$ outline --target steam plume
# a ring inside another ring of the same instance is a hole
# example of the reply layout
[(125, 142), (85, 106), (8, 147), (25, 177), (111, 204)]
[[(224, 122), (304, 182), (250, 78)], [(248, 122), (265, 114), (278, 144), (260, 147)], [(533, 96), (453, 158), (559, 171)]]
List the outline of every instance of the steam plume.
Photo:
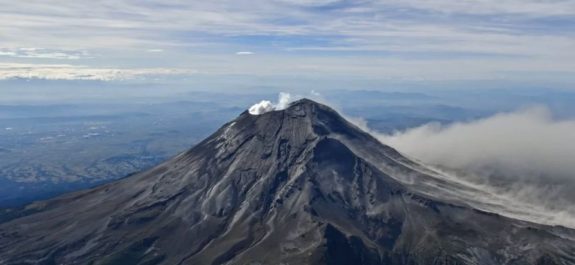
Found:
[(536, 107), (509, 113), (498, 114), (494, 116), (480, 120), (443, 126), (436, 124), (430, 124), (389, 135), (378, 135), (381, 141), (394, 147), (406, 154), (422, 160), (428, 163), (446, 166), (452, 168), (485, 173), (490, 175), (503, 174), (507, 176), (557, 178), (575, 180), (575, 120), (554, 120), (548, 109), (541, 107)]
[[(509, 113), (503, 113), (479, 120), (442, 126), (438, 124), (429, 124), (390, 135), (386, 135), (370, 132), (381, 141), (397, 149), (407, 155), (418, 159), (427, 164), (441, 167), (444, 173), (452, 175), (456, 180), (491, 194), (491, 197), (469, 195), (471, 199), (495, 205), (506, 200), (513, 203), (515, 209), (523, 209), (527, 216), (510, 216), (535, 222), (555, 225), (557, 224), (575, 228), (575, 172), (575, 120), (555, 120), (547, 108), (537, 107)], [(508, 216), (512, 209), (502, 212), (496, 208), (492, 210)], [(504, 203), (504, 209), (510, 203)]]
[(282, 110), (288, 107), (292, 100), (291, 94), (283, 92), (280, 92), (279, 95), (277, 104), (273, 104), (271, 101), (266, 100), (260, 101), (260, 102), (253, 105), (248, 110), (250, 114), (255, 115), (260, 115), (265, 113), (268, 112), (276, 110)]

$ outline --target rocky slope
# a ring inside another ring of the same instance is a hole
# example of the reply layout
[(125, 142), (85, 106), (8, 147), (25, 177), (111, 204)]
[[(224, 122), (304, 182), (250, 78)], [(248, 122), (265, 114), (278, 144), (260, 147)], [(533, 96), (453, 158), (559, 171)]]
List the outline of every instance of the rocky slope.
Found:
[(568, 228), (547, 226), (509, 218), (499, 214), (482, 210), (478, 203), (465, 201), (444, 191), (465, 188), (435, 177), (436, 173), (412, 161), (350, 124), (329, 107), (304, 99), (291, 104), (286, 110), (270, 112), (255, 116), (246, 112), (191, 149), (149, 170), (110, 184), (32, 204), (23, 209), (4, 213), (0, 229), (0, 264), (398, 264), (575, 264), (575, 233)]

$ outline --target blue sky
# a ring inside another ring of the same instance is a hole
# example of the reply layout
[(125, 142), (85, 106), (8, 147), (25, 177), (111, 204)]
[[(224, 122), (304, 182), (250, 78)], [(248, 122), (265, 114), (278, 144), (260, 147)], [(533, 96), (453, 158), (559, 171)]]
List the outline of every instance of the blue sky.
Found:
[(16, 1), (0, 0), (0, 79), (25, 78), (55, 79), (122, 80), (173, 77), (189, 79), (211, 77), (246, 76), (266, 79), (296, 77), (309, 80), (330, 78), (387, 82), (405, 81), (468, 82), (496, 80), (514, 82), (560, 83), (569, 86), (575, 83), (575, 0), (471, 0), (465, 1), (443, 0), (219, 0), (207, 1), (145, 0), (82, 1), (42, 0)]

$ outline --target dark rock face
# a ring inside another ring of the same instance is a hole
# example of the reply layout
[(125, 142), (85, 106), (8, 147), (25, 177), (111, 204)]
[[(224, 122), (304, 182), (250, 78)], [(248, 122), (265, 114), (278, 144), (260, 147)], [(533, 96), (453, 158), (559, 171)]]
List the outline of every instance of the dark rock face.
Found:
[(429, 196), (426, 186), (417, 183), (408, 185), (401, 181), (406, 175), (411, 179), (429, 179), (425, 168), (407, 159), (350, 124), (329, 108), (308, 100), (299, 100), (285, 110), (271, 112), (256, 116), (244, 113), (195, 147), (150, 170), (107, 185), (32, 204), (0, 223), (0, 264), (307, 264), (354, 265), (359, 264), (436, 265), (459, 264), (575, 264), (574, 231), (529, 223), (474, 209), (466, 204)]

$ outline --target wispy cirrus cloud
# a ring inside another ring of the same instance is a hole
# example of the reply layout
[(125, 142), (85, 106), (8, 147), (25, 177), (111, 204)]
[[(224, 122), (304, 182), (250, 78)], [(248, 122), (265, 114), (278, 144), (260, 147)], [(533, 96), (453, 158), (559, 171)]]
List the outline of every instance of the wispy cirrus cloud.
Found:
[(478, 14), (482, 15), (486, 14), (507, 15), (526, 15), (532, 17), (545, 17), (563, 15), (572, 16), (575, 12), (575, 2), (568, 0), (548, 1), (526, 0), (507, 0), (499, 1), (495, 0), (475, 1), (461, 1), (439, 0), (428, 1), (424, 0), (389, 0), (385, 1), (376, 1), (376, 3), (384, 5), (389, 4), (403, 6), (421, 10), (425, 10), (443, 13), (468, 14)]
[(0, 56), (23, 58), (49, 59), (59, 59), (74, 60), (92, 57), (86, 51), (78, 50), (61, 50), (55, 49), (33, 48), (29, 48), (26, 47), (22, 48), (10, 49), (8, 48), (0, 49)]
[(240, 51), (235, 53), (237, 54), (235, 55), (253, 55), (254, 53), (255, 52), (247, 51)]
[(58, 80), (98, 80), (102, 81), (121, 80), (158, 77), (167, 76), (190, 75), (199, 73), (198, 71), (191, 69), (148, 68), (133, 68), (129, 69), (113, 68), (97, 68), (85, 66), (81, 66), (66, 64), (29, 64), (7, 63), (0, 63), (0, 80), (13, 79), (35, 79)]
[[(94, 65), (116, 65), (121, 68), (139, 66), (163, 68), (197, 68), (218, 72), (232, 72), (236, 69), (251, 69), (253, 73), (266, 72), (268, 63), (240, 62), (229, 59), (229, 54), (258, 50), (258, 57), (281, 59), (289, 56), (296, 70), (299, 66), (327, 64), (325, 70), (334, 69), (330, 64), (350, 65), (348, 73), (361, 73), (374, 77), (391, 75), (398, 69), (383, 62), (373, 63), (375, 57), (389, 62), (399, 57), (405, 76), (428, 76), (432, 73), (416, 66), (433, 63), (450, 64), (450, 68), (466, 70), (464, 76), (475, 75), (480, 78), (491, 75), (500, 76), (511, 70), (529, 68), (525, 75), (532, 75), (532, 70), (555, 71), (566, 78), (574, 72), (575, 24), (575, 0), (543, 1), (534, 0), (476, 1), (420, 0), (362, 0), (358, 1), (338, 0), (248, 0), (187, 1), (152, 1), (138, 2), (126, 1), (77, 3), (46, 0), (5, 3), (0, 13), (3, 51), (4, 56), (20, 59), (71, 59), (86, 56), (62, 52), (77, 50), (94, 54)], [(25, 47), (43, 47), (46, 52), (27, 55), (19, 49)], [(365, 70), (379, 65), (378, 76)], [(457, 72), (447, 78), (457, 78)]]

